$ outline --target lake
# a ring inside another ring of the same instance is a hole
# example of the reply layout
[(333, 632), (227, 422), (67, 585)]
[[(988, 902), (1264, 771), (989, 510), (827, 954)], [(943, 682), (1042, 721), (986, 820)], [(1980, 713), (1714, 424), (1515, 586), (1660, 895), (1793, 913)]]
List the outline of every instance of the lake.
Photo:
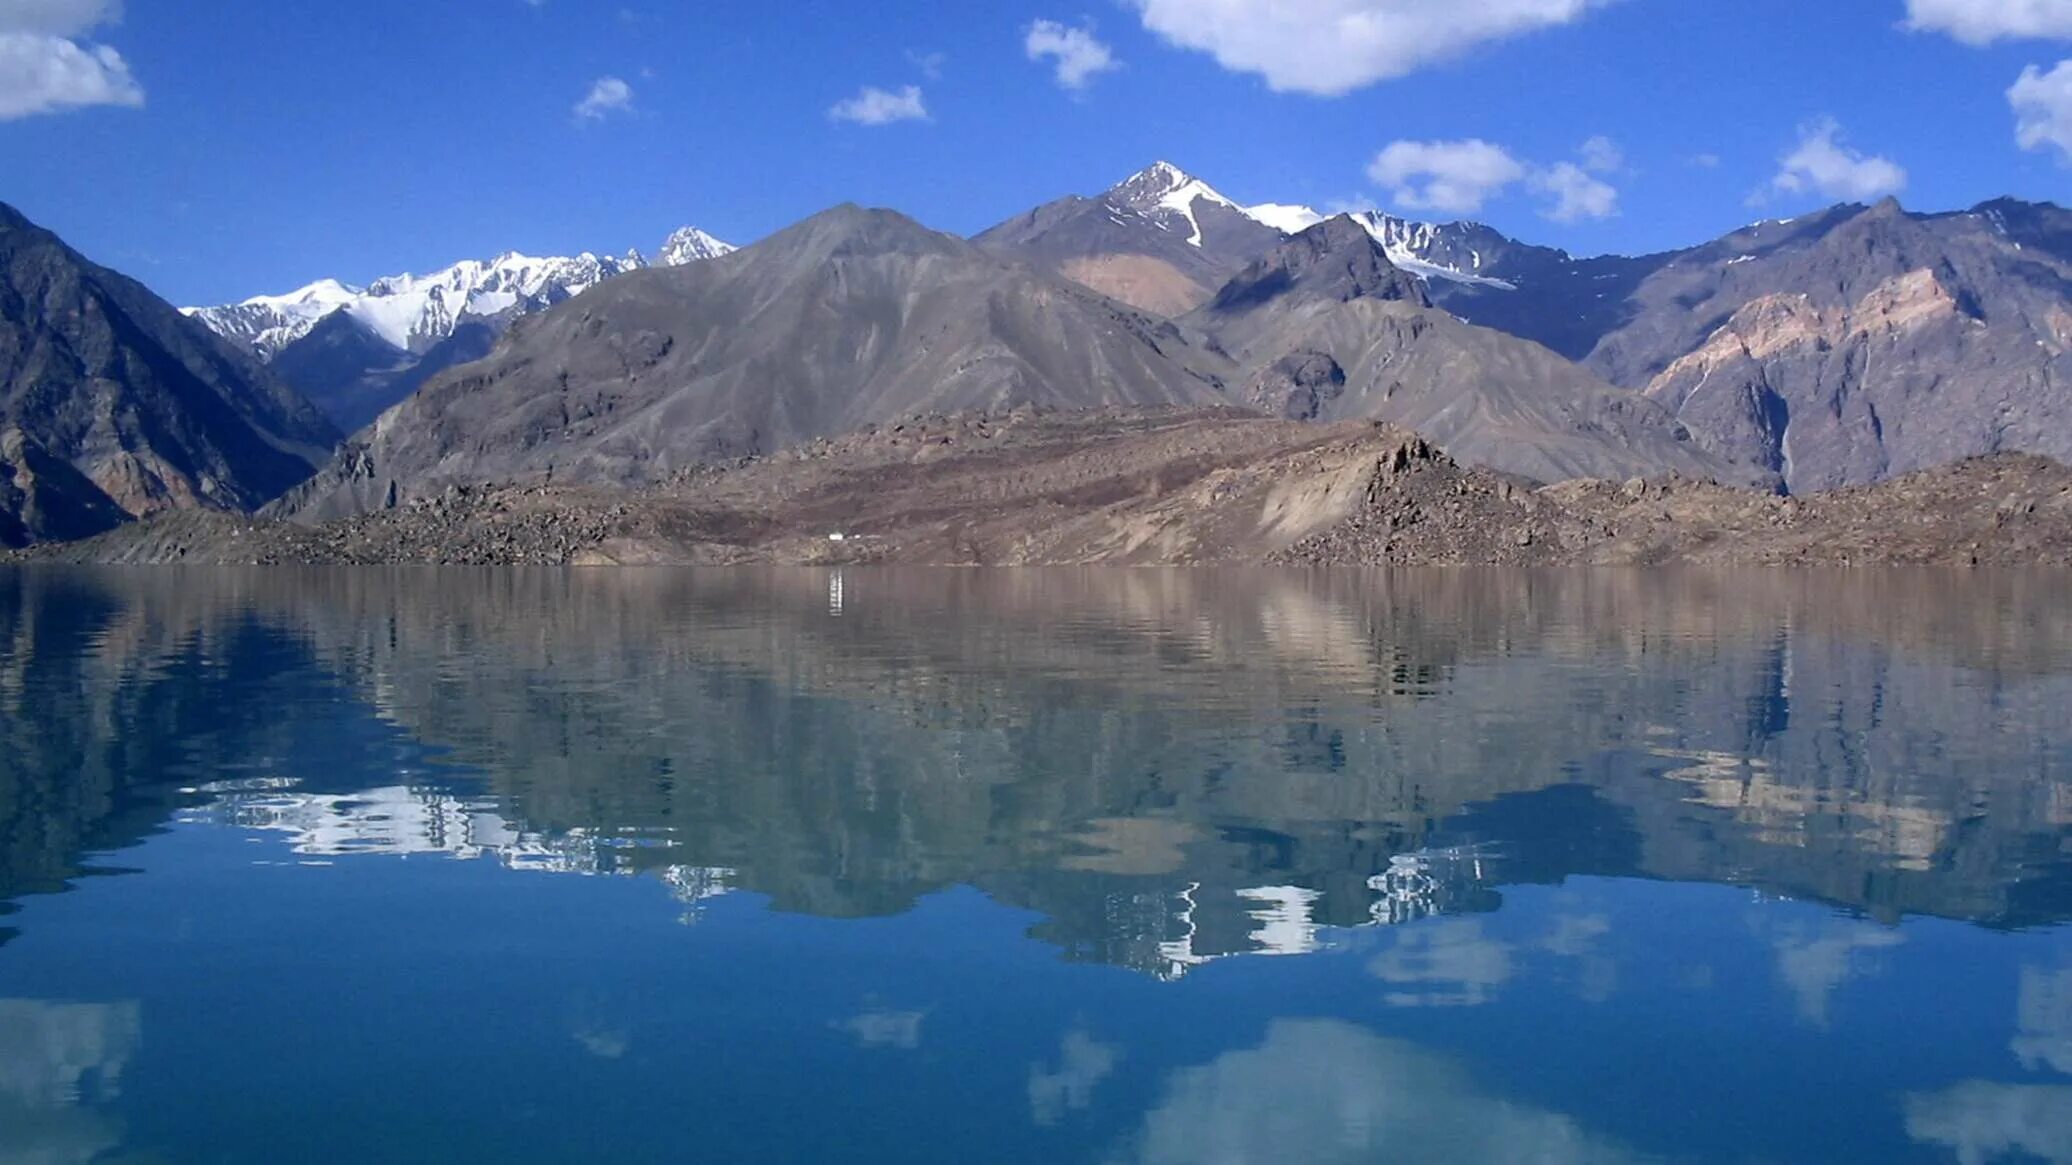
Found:
[(2072, 591), (2061, 574), (1509, 572), (184, 570), (0, 571), (0, 1162), (1535, 1162), (2072, 1162)]

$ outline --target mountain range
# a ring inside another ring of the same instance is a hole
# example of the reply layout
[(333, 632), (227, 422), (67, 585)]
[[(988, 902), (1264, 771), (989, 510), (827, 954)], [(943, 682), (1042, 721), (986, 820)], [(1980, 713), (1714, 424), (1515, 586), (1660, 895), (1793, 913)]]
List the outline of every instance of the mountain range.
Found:
[[(1353, 214), (1397, 267), (1421, 277), (1432, 304), (1465, 321), (1536, 342), (1615, 386), (1641, 393), (1675, 413), (1706, 452), (1775, 474), (1794, 492), (1868, 483), (1966, 456), (2017, 450), (2071, 458), (2072, 212), (2051, 204), (2000, 199), (1960, 212), (1918, 215), (1889, 199), (1873, 207), (1849, 203), (1797, 218), (1757, 223), (1700, 246), (1655, 255), (1583, 257), (1516, 241), (1475, 222), (1420, 223), (1370, 211)], [(1063, 199), (980, 234), (978, 241), (1152, 310), (1191, 309), (1208, 298), (1195, 272), (1233, 273), (1262, 253), (1259, 233), (1233, 224), (1297, 226), (1322, 216), (1300, 206), (1243, 207), (1163, 162), (1094, 199)], [(1175, 203), (1226, 228), (1190, 235), (1186, 264), (1175, 259)]]
[[(636, 249), (618, 257), (584, 252), (572, 257), (534, 257), (510, 251), (488, 260), (464, 260), (428, 275), (390, 275), (358, 288), (328, 277), (282, 295), (261, 295), (230, 305), (182, 309), (230, 341), (244, 345), (349, 431), (361, 427), (440, 370), (481, 357), (514, 318), (560, 303), (609, 278), (651, 265)], [(688, 225), (672, 233), (653, 257), (653, 266), (678, 266), (726, 254), (734, 247)]]
[[(351, 439), (307, 482), (332, 426), (274, 422), (267, 432), (306, 456), (299, 469), (266, 468), (247, 489), (228, 465), (194, 503), (246, 509), (286, 490), (272, 512), (309, 521), (381, 508), (457, 484), (533, 480), (623, 486), (654, 483), (716, 460), (772, 454), (866, 426), (961, 410), (1234, 405), (1293, 420), (1385, 420), (1417, 430), (1461, 461), (1536, 481), (1681, 475), (1802, 492), (1865, 483), (1968, 456), (2021, 450), (2072, 460), (2066, 354), (2072, 342), (2072, 211), (2005, 199), (1953, 214), (1910, 214), (1891, 201), (1752, 225), (1700, 246), (1651, 256), (1578, 258), (1471, 223), (1421, 223), (1372, 211), (1330, 215), (1287, 203), (1243, 205), (1176, 167), (1160, 162), (1096, 196), (1059, 198), (966, 240), (930, 230), (892, 211), (840, 206), (739, 251), (687, 228), (656, 257), (536, 259), (514, 254), (356, 288), (325, 279), (288, 295), (187, 311), (182, 336), (215, 329), (208, 383), (217, 397), (317, 403)], [(137, 491), (94, 486), (116, 509), (66, 508), (69, 469), (99, 483), (106, 461), (16, 422), (0, 492), (16, 512), (45, 514), (10, 539), (62, 536), (189, 499), (178, 489), (135, 505)], [(15, 369), (6, 391), (63, 413), (65, 392)], [(52, 326), (55, 318), (22, 297), (0, 306), (15, 329)]]

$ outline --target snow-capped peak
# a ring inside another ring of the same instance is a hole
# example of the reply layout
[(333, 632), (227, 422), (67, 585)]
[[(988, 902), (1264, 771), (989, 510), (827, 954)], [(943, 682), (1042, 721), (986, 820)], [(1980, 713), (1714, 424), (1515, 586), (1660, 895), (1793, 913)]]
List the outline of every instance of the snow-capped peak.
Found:
[(572, 257), (536, 257), (513, 251), (486, 261), (469, 259), (424, 276), (403, 274), (374, 281), (365, 294), (343, 309), (385, 341), (405, 351), (419, 351), (451, 335), (465, 317), (492, 317), (516, 310), (523, 312), (553, 305), (630, 268), (625, 261), (584, 251)]
[(655, 259), (656, 266), (674, 267), (705, 259), (721, 257), (734, 251), (735, 247), (693, 226), (685, 226), (672, 233), (663, 244)]
[(1168, 162), (1160, 161), (1113, 187), (1107, 196), (1110, 204), (1145, 216), (1169, 230), (1174, 229), (1175, 221), (1185, 223), (1189, 244), (1202, 247), (1202, 231), (1196, 208), (1198, 203), (1204, 201), (1242, 213), (1244, 209), (1205, 183)]
[[(262, 359), (270, 359), (334, 312), (345, 311), (367, 330), (398, 349), (419, 353), (451, 335), (463, 320), (493, 318), (539, 310), (572, 297), (607, 278), (648, 265), (636, 249), (621, 257), (584, 252), (569, 257), (538, 257), (511, 250), (488, 260), (466, 259), (426, 275), (406, 273), (379, 278), (362, 289), (328, 278), (283, 295), (254, 297), (234, 305), (182, 309), (224, 337), (247, 347)], [(726, 253), (733, 247), (695, 228), (687, 227), (672, 234), (657, 262), (673, 266)]]

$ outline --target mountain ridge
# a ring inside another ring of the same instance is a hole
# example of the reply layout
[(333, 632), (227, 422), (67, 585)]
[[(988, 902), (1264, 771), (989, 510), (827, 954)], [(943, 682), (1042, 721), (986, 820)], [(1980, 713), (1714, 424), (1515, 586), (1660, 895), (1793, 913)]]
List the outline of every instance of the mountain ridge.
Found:
[(327, 277), (279, 296), (257, 296), (235, 304), (182, 310), (273, 366), (347, 432), (356, 431), (438, 372), (487, 355), (492, 342), (515, 320), (569, 299), (605, 280), (652, 266), (673, 267), (723, 256), (736, 248), (695, 227), (687, 226), (670, 233), (651, 263), (636, 250), (618, 257), (587, 252), (568, 257), (536, 257), (509, 250), (489, 260), (465, 259), (421, 277), (407, 273), (382, 277), (360, 288)]
[(0, 203), (0, 450), (0, 537), (23, 541), (179, 507), (249, 511), (303, 479), (327, 456), (340, 435), (317, 410), (262, 366), (128, 277), (94, 263), (12, 208)]

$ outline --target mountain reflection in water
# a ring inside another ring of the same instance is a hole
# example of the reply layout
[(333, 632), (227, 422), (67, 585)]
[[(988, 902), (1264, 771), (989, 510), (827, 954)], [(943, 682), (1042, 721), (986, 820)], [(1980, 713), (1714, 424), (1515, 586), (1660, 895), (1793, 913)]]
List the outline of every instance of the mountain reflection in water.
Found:
[[(2056, 928), (2072, 914), (2072, 597), (2054, 576), (1968, 574), (1028, 571), (13, 571), (0, 576), (0, 905), (20, 934), (0, 929), (0, 997), (15, 953), (32, 960), (46, 892), (92, 887), (180, 838), (250, 837), (238, 867), (355, 867), (371, 856), (480, 859), (522, 877), (623, 875), (662, 882), (670, 917), (696, 923), (745, 894), (771, 915), (875, 920), (932, 933), (938, 915), (974, 919), (970, 887), (1063, 965), (1108, 964), (1163, 992), (1234, 956), (1334, 954), (1354, 960), (1367, 1014), (1326, 1005), (1259, 1012), (1244, 1033), (1145, 1077), (1147, 1052), (1077, 1018), (1026, 1058), (1026, 1120), (1061, 1137), (1117, 1096), (1137, 1112), (1062, 1155), (1150, 1161), (1369, 1160), (1618, 1161), (1672, 1157), (1674, 1111), (1606, 1118), (1554, 1083), (1522, 1091), (1483, 1049), (1434, 1047), (1460, 1020), (1556, 987), (1578, 1007), (1619, 999), (1636, 1024), (1752, 972), (1700, 949), (1721, 933), (1760, 947), (1782, 1025), (1817, 1034), (1860, 1022), (1838, 990), (1880, 976), (1901, 1012), (1966, 967), (1901, 972), (1955, 934), (2038, 935), (1991, 983), (2003, 1071), (1884, 1081), (1881, 1154), (2072, 1161), (2072, 954)], [(104, 1091), (153, 1030), (133, 1002), (0, 999), (0, 1110), (20, 1135), (0, 1131), (0, 1159), (89, 1160), (124, 1136)], [(813, 1027), (859, 1056), (925, 1052), (955, 1020), (940, 1009), (879, 997)], [(570, 1002), (562, 1041), (601, 1063), (639, 1059), (638, 1006)], [(1296, 985), (1336, 962), (1238, 960)], [(1747, 897), (1819, 906), (1748, 914)], [(1750, 1160), (1723, 1142), (1693, 1159)], [(100, 1062), (82, 1095), (73, 1058)]]

